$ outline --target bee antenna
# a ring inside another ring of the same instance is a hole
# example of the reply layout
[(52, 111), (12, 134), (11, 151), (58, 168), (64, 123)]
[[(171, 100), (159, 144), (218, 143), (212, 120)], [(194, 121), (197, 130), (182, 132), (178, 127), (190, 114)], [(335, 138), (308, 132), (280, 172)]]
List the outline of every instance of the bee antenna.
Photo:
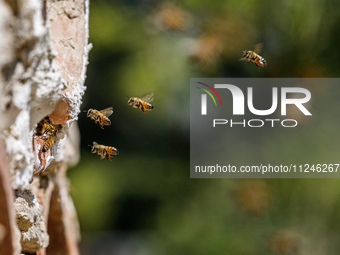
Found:
[(88, 145), (89, 147), (93, 147), (94, 146)]
[(89, 110), (83, 110), (83, 112), (87, 112)]
[(128, 96), (124, 96), (128, 99), (130, 98)]

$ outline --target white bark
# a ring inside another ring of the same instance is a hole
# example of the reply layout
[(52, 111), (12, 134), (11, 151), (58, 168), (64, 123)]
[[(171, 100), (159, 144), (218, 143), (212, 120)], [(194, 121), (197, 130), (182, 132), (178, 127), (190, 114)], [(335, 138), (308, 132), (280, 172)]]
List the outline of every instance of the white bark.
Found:
[[(39, 230), (25, 229), (29, 220), (33, 218), (42, 220), (33, 224), (36, 229), (45, 229), (37, 226), (48, 222), (50, 203), (52, 193), (61, 198), (71, 211), (67, 217), (72, 218), (73, 223), (72, 231), (76, 231), (77, 224), (72, 202), (67, 194), (67, 186), (63, 180), (67, 164), (75, 164), (79, 156), (79, 136), (77, 126), (72, 124), (77, 118), (85, 89), (84, 83), (89, 50), (92, 46), (88, 44), (88, 0), (67, 0), (63, 1), (41, 0), (0, 0), (0, 120), (0, 146), (0, 152), (6, 155), (0, 165), (0, 171), (9, 172), (9, 175), (0, 176), (0, 182), (5, 183), (10, 181), (13, 191), (17, 188), (16, 208), (17, 218), (23, 219), (22, 223), (26, 232), (33, 231), (33, 236), (39, 234)], [(36, 124), (47, 115), (54, 125), (62, 125), (65, 137), (59, 137), (53, 144), (53, 148), (44, 153), (40, 150), (44, 141), (41, 137), (34, 135)], [(34, 210), (25, 203), (20, 202), (30, 189), (33, 193), (30, 201), (36, 205)], [(48, 245), (48, 234), (39, 239), (39, 244), (33, 248), (38, 250)], [(47, 176), (48, 184), (42, 188), (41, 177), (37, 176), (32, 184), (30, 183), (34, 175), (43, 173)], [(18, 254), (20, 246), (12, 233), (14, 247), (10, 254)], [(8, 189), (4, 188), (0, 195), (10, 201), (13, 194), (9, 194)], [(15, 212), (10, 204), (8, 212), (10, 218), (14, 216)], [(25, 241), (32, 243), (34, 238), (30, 239), (25, 234)], [(24, 211), (25, 218), (17, 213)], [(0, 254), (2, 254), (1, 245), (0, 237)], [(65, 210), (61, 204), (61, 211)]]

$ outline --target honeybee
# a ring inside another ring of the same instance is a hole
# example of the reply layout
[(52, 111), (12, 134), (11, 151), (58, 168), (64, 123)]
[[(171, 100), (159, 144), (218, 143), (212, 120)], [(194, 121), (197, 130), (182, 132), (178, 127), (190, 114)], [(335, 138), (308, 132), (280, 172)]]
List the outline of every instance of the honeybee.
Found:
[(99, 123), (102, 130), (103, 128), (104, 125), (108, 126), (111, 125), (111, 122), (109, 118), (108, 118), (113, 112), (113, 108), (111, 107), (99, 111), (94, 109), (89, 109), (87, 113), (87, 117), (89, 117), (95, 121), (95, 123)]
[(260, 67), (266, 67), (267, 65), (267, 63), (265, 59), (256, 53), (260, 53), (262, 49), (263, 45), (262, 43), (255, 45), (255, 47), (254, 51), (247, 50), (243, 50), (243, 57), (239, 60), (246, 60), (251, 62), (254, 63), (257, 68), (260, 69)]
[(47, 152), (51, 147), (54, 142), (54, 135), (49, 135), (48, 137), (47, 135), (45, 142), (43, 143), (42, 150), (43, 153)]
[(38, 123), (36, 128), (35, 135), (40, 136), (49, 135), (47, 134), (52, 134), (54, 133), (56, 128), (55, 127), (50, 121), (48, 117), (46, 117), (43, 119)]
[(59, 131), (61, 131), (62, 127), (61, 125), (56, 125), (52, 124), (48, 116), (47, 116), (38, 123), (35, 131), (35, 135), (41, 137), (44, 141), (43, 145), (42, 146), (42, 150), (40, 150), (44, 153), (48, 151), (51, 147), (55, 140)]
[(118, 150), (114, 147), (113, 146), (109, 146), (101, 145), (94, 141), (93, 143), (93, 147), (92, 148), (91, 153), (96, 153), (96, 154), (101, 156), (101, 160), (102, 159), (106, 157), (108, 160), (112, 161), (110, 159), (112, 154), (113, 155), (117, 155), (119, 154)]
[(176, 6), (169, 2), (164, 2), (164, 3), (160, 5), (158, 9), (153, 16), (153, 22), (159, 29), (164, 30), (175, 30), (180, 31), (180, 30), (184, 31), (186, 29), (190, 26), (190, 18), (189, 14), (184, 11), (180, 8)]
[(132, 107), (139, 109), (143, 112), (145, 113), (145, 110), (150, 110), (154, 109), (153, 105), (152, 105), (148, 102), (151, 102), (154, 98), (154, 97), (153, 93), (149, 93), (139, 98), (137, 97), (130, 97), (130, 98), (126, 96), (126, 97), (128, 100), (127, 104), (130, 105), (132, 105)]

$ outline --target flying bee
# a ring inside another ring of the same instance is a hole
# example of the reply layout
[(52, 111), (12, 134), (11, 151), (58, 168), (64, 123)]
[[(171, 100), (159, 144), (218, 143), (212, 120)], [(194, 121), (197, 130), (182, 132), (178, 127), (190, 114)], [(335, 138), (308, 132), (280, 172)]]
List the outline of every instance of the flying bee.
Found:
[(157, 27), (158, 28), (162, 30), (172, 30), (183, 31), (189, 27), (190, 25), (190, 18), (189, 14), (177, 6), (169, 2), (165, 2), (159, 6), (154, 14), (152, 18), (153, 22)]
[(110, 160), (111, 156), (112, 155), (117, 155), (119, 154), (118, 150), (114, 147), (113, 146), (109, 146), (101, 145), (96, 142), (93, 142), (93, 146), (91, 152), (92, 153), (96, 153), (96, 154), (101, 156), (101, 160), (102, 159), (106, 157), (108, 160), (112, 161)]
[(126, 97), (128, 100), (127, 104), (130, 105), (132, 105), (132, 107), (139, 109), (143, 112), (145, 113), (145, 110), (151, 110), (155, 107), (148, 102), (151, 102), (154, 98), (153, 93), (149, 93), (139, 98), (137, 97), (130, 97), (130, 98), (126, 96)]
[(267, 65), (267, 63), (265, 59), (259, 55), (257, 54), (261, 52), (263, 44), (262, 43), (255, 45), (254, 51), (247, 50), (243, 50), (243, 57), (239, 60), (246, 60), (251, 62), (254, 63), (257, 68), (260, 69), (260, 67), (266, 67)]
[(108, 118), (113, 112), (113, 108), (111, 107), (99, 111), (94, 109), (89, 109), (87, 113), (87, 117), (89, 117), (95, 121), (95, 123), (99, 123), (102, 130), (103, 128), (104, 125), (108, 126), (111, 125), (111, 122), (109, 118)]

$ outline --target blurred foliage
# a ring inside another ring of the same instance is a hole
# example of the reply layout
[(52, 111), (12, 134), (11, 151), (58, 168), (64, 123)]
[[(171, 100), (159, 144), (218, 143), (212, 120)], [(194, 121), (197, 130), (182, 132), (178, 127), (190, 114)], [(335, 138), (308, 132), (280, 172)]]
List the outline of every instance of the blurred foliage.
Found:
[[(339, 180), (329, 179), (275, 179), (267, 180), (189, 179), (189, 77), (337, 77), (340, 66), (338, 46), (340, 41), (338, 30), (340, 23), (340, 16), (334, 0), (288, 0), (284, 1), (262, 0), (208, 0), (188, 0), (168, 2), (152, 0), (135, 1), (109, 0), (90, 1), (90, 40), (94, 47), (90, 54), (83, 110), (91, 108), (100, 109), (113, 106), (112, 125), (102, 130), (83, 113), (78, 117), (81, 134), (82, 161), (68, 173), (71, 180), (72, 194), (78, 213), (83, 239), (81, 246), (84, 254), (254, 254), (339, 254), (340, 215)], [(270, 157), (280, 157), (272, 149), (280, 142), (282, 152), (292, 147), (295, 155), (300, 154), (305, 158), (308, 152), (295, 144), (294, 140), (276, 135), (276, 139), (265, 139), (258, 153), (266, 154)], [(259, 70), (251, 63), (239, 61), (243, 49), (251, 50), (258, 42), (263, 42), (264, 48), (261, 54), (267, 61), (269, 67)], [(126, 96), (141, 96), (152, 91), (155, 96), (153, 111), (146, 114), (127, 105)], [(117, 147), (120, 153), (109, 162), (89, 152), (92, 141)], [(317, 146), (325, 131), (335, 135), (336, 129), (330, 125), (315, 127), (316, 139), (310, 141), (312, 146)], [(251, 140), (248, 136), (242, 143), (247, 147), (258, 146), (260, 138)], [(318, 153), (326, 158), (330, 152), (325, 144)]]

